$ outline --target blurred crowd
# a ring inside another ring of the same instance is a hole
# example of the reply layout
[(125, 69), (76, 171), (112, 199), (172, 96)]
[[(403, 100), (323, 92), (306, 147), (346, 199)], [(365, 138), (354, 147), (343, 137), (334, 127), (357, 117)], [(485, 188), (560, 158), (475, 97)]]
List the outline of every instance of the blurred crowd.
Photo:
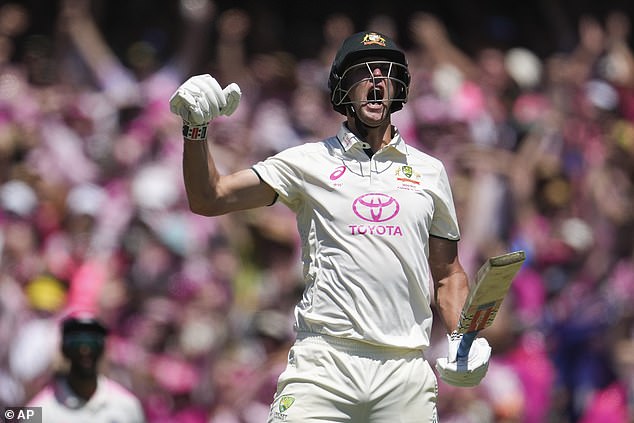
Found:
[[(28, 31), (31, 15), (18, 1), (0, 5), (0, 406), (24, 405), (64, 364), (59, 353), (59, 321), (70, 309), (93, 309), (111, 329), (102, 370), (141, 399), (149, 422), (263, 422), (292, 338), (292, 309), (303, 288), (294, 216), (281, 205), (209, 219), (189, 212), (182, 182), (180, 120), (169, 113), (168, 99), (181, 82), (196, 73), (211, 73), (224, 85), (236, 81), (243, 90), (242, 102), (234, 115), (215, 120), (211, 137), (221, 171), (242, 169), (284, 148), (334, 135), (342, 120), (329, 103), (327, 81), (333, 55), (346, 35), (367, 28), (386, 33), (406, 46), (412, 79), (408, 104), (392, 118), (407, 141), (444, 161), (451, 179), (462, 232), (461, 259), (471, 277), (486, 257), (521, 248), (528, 256), (493, 327), (483, 333), (494, 348), (489, 373), (479, 388), (462, 389), (440, 384), (439, 413), (444, 423), (634, 422), (634, 155), (634, 63), (630, 17), (616, 9), (604, 16), (582, 15), (576, 23), (577, 42), (574, 48), (541, 57), (526, 47), (499, 48), (489, 45), (469, 54), (451, 39), (442, 18), (423, 10), (409, 16), (406, 40), (389, 15), (377, 15), (360, 28), (345, 14), (332, 13), (323, 23), (322, 48), (301, 58), (285, 50), (250, 53), (246, 41), (257, 18), (244, 9), (221, 10), (210, 0), (184, 0), (179, 3), (180, 45), (169, 59), (158, 56), (151, 43), (137, 39), (121, 58), (108, 43), (89, 0), (63, 0), (51, 33), (30, 35), (15, 55), (16, 40)], [(437, 327), (429, 361), (445, 353), (444, 328)]]

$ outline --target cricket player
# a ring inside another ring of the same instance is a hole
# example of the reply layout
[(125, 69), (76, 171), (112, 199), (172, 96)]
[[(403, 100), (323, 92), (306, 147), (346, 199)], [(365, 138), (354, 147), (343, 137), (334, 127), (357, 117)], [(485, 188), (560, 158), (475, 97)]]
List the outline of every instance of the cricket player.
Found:
[(98, 366), (104, 351), (105, 339), (109, 330), (91, 313), (78, 312), (68, 316), (62, 322), (62, 353), (71, 365), (68, 373), (58, 375), (29, 402), (29, 406), (42, 407), (42, 423), (142, 423), (146, 421), (142, 406), (137, 397), (116, 382), (99, 373)]
[[(405, 54), (391, 39), (375, 31), (358, 32), (344, 41), (333, 62), (329, 79), (332, 106), (346, 118), (337, 134), (327, 139), (293, 147), (231, 175), (220, 175), (213, 161), (213, 147), (206, 140), (211, 119), (234, 113), (242, 94), (237, 84), (230, 84), (223, 90), (211, 75), (196, 75), (184, 82), (170, 99), (170, 110), (183, 119), (184, 152), (183, 159), (184, 182), (191, 211), (208, 217), (282, 202), (295, 212), (301, 240), (305, 291), (295, 310), (296, 342), (290, 350), (286, 370), (279, 376), (277, 392), (270, 408), (269, 422), (437, 422), (437, 379), (424, 354), (430, 345), (433, 300), (449, 333), (456, 328), (468, 290), (468, 279), (458, 259), (457, 247), (460, 234), (448, 178), (442, 162), (410, 146), (391, 123), (391, 114), (401, 109), (407, 100), (410, 78)], [(461, 337), (448, 335), (449, 354), (436, 362), (439, 374), (446, 382), (469, 387), (478, 384), (486, 373), (491, 350), (485, 339), (479, 337), (471, 347), (467, 368), (456, 366), (456, 349)]]

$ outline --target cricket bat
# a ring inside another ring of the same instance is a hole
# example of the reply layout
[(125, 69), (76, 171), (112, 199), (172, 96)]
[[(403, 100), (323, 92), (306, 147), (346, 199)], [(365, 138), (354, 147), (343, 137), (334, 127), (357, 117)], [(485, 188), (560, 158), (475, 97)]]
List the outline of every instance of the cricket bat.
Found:
[(457, 352), (457, 359), (458, 367), (466, 366), (470, 348), (478, 333), (492, 324), (499, 309), (511, 285), (513, 279), (525, 260), (525, 251), (516, 251), (489, 258), (476, 273), (476, 282), (469, 294), (461, 312), (460, 318), (456, 332), (464, 335), (463, 336)]

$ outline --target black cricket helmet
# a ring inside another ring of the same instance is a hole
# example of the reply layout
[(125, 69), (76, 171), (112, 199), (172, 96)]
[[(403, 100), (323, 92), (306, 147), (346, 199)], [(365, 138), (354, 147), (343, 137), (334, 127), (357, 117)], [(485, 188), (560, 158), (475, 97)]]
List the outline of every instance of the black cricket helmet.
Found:
[(81, 345), (91, 347), (98, 356), (102, 354), (104, 347), (105, 338), (109, 332), (108, 328), (92, 313), (77, 312), (79, 313), (73, 313), (64, 318), (61, 323), (62, 341), (62, 351), (65, 356), (70, 356), (71, 349), (77, 348)]
[(396, 91), (390, 98), (391, 102), (390, 113), (400, 110), (407, 101), (410, 79), (410, 75), (404, 51), (388, 37), (380, 33), (371, 31), (362, 31), (352, 35), (345, 40), (336, 55), (332, 65), (328, 83), (330, 91), (331, 100), (334, 110), (346, 116), (346, 106), (352, 104), (346, 96), (351, 87), (345, 83), (346, 75), (351, 68), (363, 63), (363, 58), (369, 58), (368, 62), (385, 61), (390, 64), (387, 78), (395, 83)]
[(82, 331), (87, 332), (93, 332), (102, 336), (106, 336), (108, 334), (108, 330), (104, 324), (98, 319), (96, 315), (90, 312), (77, 312), (69, 315), (64, 318), (61, 323), (62, 334), (65, 335), (69, 334), (73, 332), (78, 332)]

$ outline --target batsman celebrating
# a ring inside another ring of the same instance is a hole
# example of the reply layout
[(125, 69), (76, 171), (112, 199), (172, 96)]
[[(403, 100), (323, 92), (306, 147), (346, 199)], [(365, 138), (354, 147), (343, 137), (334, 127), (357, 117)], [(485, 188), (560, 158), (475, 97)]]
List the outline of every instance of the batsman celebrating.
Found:
[[(469, 291), (468, 278), (458, 258), (457, 246), (460, 234), (447, 173), (441, 161), (408, 145), (391, 122), (391, 116), (407, 102), (410, 77), (405, 53), (391, 39), (377, 32), (358, 32), (345, 40), (336, 55), (328, 78), (333, 108), (346, 117), (335, 137), (290, 148), (248, 168), (229, 175), (219, 175), (206, 138), (210, 121), (219, 116), (233, 114), (242, 96), (236, 83), (222, 89), (211, 75), (195, 75), (182, 84), (170, 99), (170, 110), (183, 119), (184, 153), (183, 157), (184, 179), (189, 205), (194, 213), (210, 216), (270, 205), (279, 200), (295, 212), (302, 243), (303, 271), (306, 285), (303, 296), (295, 308), (296, 341), (290, 350), (286, 370), (280, 375), (268, 422), (437, 422), (437, 379), (424, 354), (430, 345), (433, 300), (449, 333), (458, 325), (461, 310)], [(485, 338), (477, 338), (469, 351), (467, 365), (456, 364), (456, 353), (461, 335), (448, 333), (449, 353), (435, 363), (441, 379), (458, 386), (476, 386), (486, 374), (491, 350)]]

